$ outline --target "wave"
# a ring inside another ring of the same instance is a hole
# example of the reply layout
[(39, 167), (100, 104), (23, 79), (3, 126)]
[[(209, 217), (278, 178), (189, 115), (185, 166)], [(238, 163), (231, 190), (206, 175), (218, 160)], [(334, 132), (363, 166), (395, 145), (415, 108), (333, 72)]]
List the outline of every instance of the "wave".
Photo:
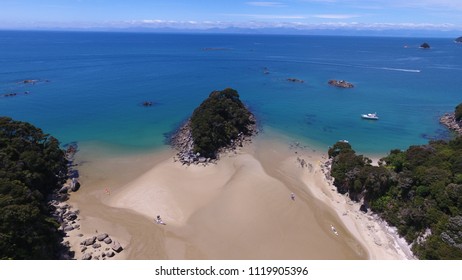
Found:
[(415, 73), (420, 73), (421, 71), (422, 70), (414, 69), (409, 69), (395, 68), (383, 67), (381, 67), (376, 69), (380, 69), (384, 70), (393, 71), (408, 72)]

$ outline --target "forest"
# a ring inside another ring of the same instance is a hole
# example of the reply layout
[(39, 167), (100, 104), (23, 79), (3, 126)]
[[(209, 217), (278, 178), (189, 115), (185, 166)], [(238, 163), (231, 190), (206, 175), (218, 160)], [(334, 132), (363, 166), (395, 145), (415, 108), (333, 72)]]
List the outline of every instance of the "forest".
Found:
[(462, 136), (448, 141), (439, 140), (431, 141), (427, 145), (411, 146), (405, 151), (394, 149), (388, 155), (380, 160), (378, 166), (372, 166), (370, 159), (361, 155), (357, 155), (349, 143), (338, 142), (329, 149), (328, 153), (332, 163), (331, 174), (338, 192), (349, 195), (352, 200), (362, 203), (361, 209), (366, 210), (370, 209), (390, 224), (398, 229), (399, 234), (405, 238), (412, 247), (414, 254), (420, 259), (462, 259)]
[(62, 237), (57, 230), (59, 226), (55, 220), (51, 218), (49, 209), (47, 205), (47, 197), (64, 183), (67, 177), (67, 161), (57, 139), (45, 133), (40, 129), (26, 122), (15, 121), (7, 117), (0, 117), (0, 259), (56, 259), (59, 249), (59, 242)]
[(254, 123), (251, 112), (247, 109), (241, 101), (238, 92), (230, 87), (221, 91), (213, 91), (206, 100), (201, 103), (199, 107), (194, 110), (191, 119), (191, 131), (194, 142), (194, 152), (206, 157), (215, 158), (217, 153), (220, 148), (225, 147), (229, 145), (241, 135), (249, 135), (253, 133), (250, 127)]

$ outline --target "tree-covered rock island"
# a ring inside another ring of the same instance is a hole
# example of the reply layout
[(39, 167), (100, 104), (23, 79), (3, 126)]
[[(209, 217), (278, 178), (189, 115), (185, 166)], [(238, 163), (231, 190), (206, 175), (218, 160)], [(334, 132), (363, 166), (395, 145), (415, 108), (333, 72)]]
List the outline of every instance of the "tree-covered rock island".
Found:
[(331, 163), (331, 174), (338, 192), (349, 195), (352, 200), (362, 203), (361, 209), (365, 211), (369, 208), (390, 224), (398, 229), (399, 234), (405, 238), (412, 247), (414, 254), (421, 259), (462, 259), (462, 136), (458, 136), (449, 141), (438, 140), (432, 141), (425, 145), (411, 146), (406, 151), (396, 150), (390, 151), (388, 155), (380, 160), (378, 166), (371, 165), (371, 160), (361, 155), (357, 155), (349, 143), (337, 142), (328, 152)]
[(171, 142), (173, 146), (179, 150), (178, 156), (180, 161), (185, 164), (198, 163), (205, 163), (218, 158), (219, 152), (227, 149), (233, 149), (237, 147), (242, 146), (245, 141), (256, 132), (256, 123), (253, 115), (240, 100), (240, 96), (236, 90), (229, 88), (219, 91), (213, 91), (194, 111), (191, 117), (174, 135)]

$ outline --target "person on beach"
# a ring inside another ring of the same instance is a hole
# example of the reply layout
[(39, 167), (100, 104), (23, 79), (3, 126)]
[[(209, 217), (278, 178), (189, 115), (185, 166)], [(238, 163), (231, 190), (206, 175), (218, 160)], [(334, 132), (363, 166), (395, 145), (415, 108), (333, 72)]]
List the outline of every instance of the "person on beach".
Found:
[(290, 197), (294, 202), (295, 200), (295, 194), (293, 193), (291, 193)]
[(165, 225), (165, 224), (162, 220), (159, 214), (156, 219), (156, 223), (159, 224)]

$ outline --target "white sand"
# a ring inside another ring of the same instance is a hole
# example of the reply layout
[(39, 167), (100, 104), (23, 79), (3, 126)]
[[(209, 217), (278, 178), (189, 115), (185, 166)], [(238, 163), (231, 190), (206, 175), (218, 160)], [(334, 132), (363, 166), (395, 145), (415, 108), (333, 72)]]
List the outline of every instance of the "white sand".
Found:
[[(334, 191), (321, 170), (321, 165), (325, 160), (322, 155), (307, 148), (290, 149), (288, 145), (281, 142), (262, 140), (234, 154), (223, 155), (217, 165), (201, 166), (187, 166), (173, 160), (173, 152), (169, 151), (143, 156), (113, 158), (87, 163), (82, 166), (82, 189), (71, 197), (71, 204), (80, 206), (82, 231), (86, 236), (96, 230), (118, 237), (125, 250), (117, 257), (121, 259), (365, 259), (403, 259), (407, 257), (394, 240), (375, 220), (359, 211), (359, 207)], [(166, 226), (154, 224), (154, 219), (159, 214)], [(73, 234), (71, 243), (75, 247), (80, 239)], [(104, 186), (110, 186), (110, 195), (104, 193)], [(331, 231), (331, 224), (337, 229), (338, 236)], [(302, 159), (307, 163), (303, 169), (300, 163)], [(295, 201), (290, 199), (291, 192), (295, 194)], [(82, 254), (76, 253), (78, 259)]]

